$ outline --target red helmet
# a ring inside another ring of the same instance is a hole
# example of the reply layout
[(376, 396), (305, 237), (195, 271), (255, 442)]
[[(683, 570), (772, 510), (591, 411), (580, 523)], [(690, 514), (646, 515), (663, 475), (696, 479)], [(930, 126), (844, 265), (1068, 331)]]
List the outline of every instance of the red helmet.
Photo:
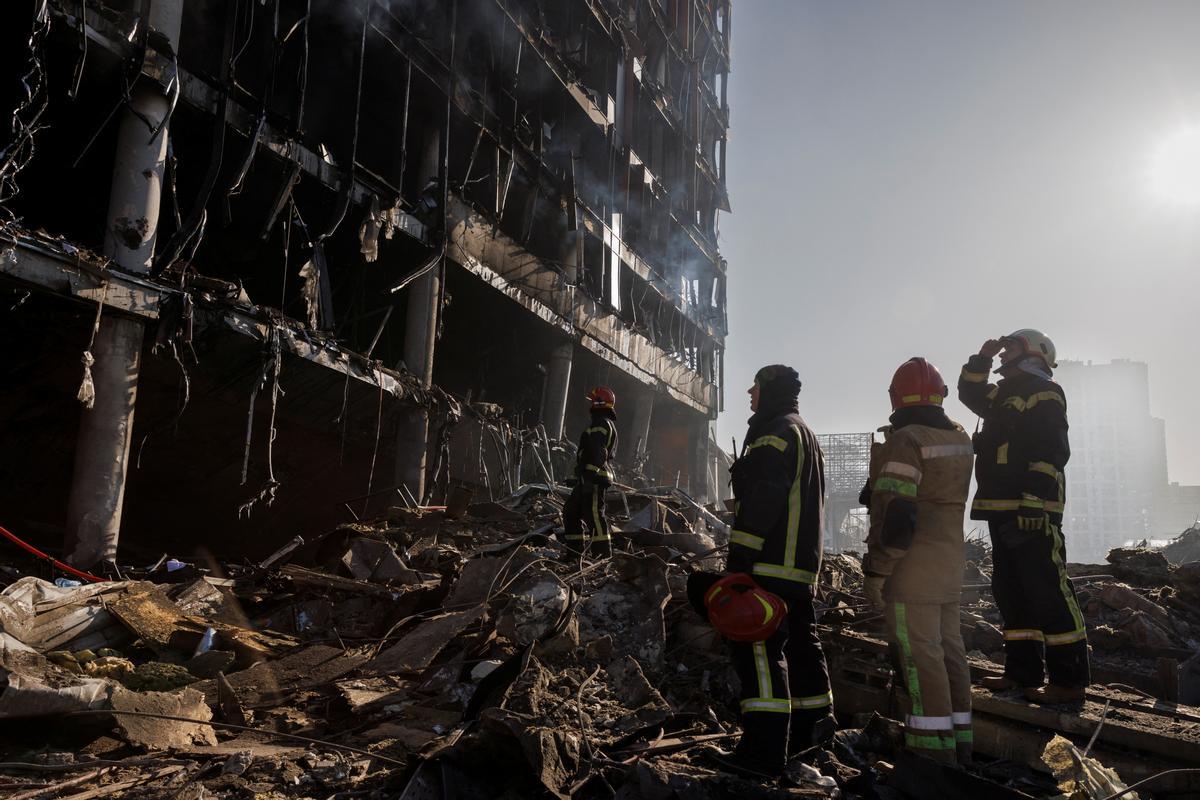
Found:
[(603, 386), (598, 386), (591, 390), (587, 397), (591, 404), (592, 410), (614, 409), (616, 400), (615, 394), (610, 388)]
[(948, 391), (946, 384), (937, 368), (922, 357), (913, 357), (900, 366), (894, 374), (889, 390), (889, 394), (893, 410), (917, 406), (941, 406)]
[(711, 624), (726, 638), (739, 642), (754, 642), (766, 640), (773, 635), (787, 615), (787, 606), (781, 598), (760, 588), (748, 574), (735, 572), (720, 579), (706, 593), (704, 601)]

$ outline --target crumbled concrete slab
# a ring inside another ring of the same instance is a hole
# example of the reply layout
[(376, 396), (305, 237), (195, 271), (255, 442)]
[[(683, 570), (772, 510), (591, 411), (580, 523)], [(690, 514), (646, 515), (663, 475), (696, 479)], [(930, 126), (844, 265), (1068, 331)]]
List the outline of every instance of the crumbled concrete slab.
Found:
[(570, 603), (571, 590), (550, 572), (525, 579), (520, 585), (509, 589), (507, 602), (497, 618), (497, 633), (520, 645), (527, 645), (538, 641), (555, 629)]
[(212, 727), (202, 723), (212, 720), (212, 714), (201, 693), (193, 689), (185, 689), (180, 692), (136, 692), (117, 686), (112, 693), (111, 705), (113, 712), (138, 712), (178, 717), (204, 721), (199, 724), (137, 716), (133, 714), (114, 713), (117, 726), (126, 740), (134, 745), (151, 750), (161, 750), (198, 745), (217, 745), (217, 740)]
[[(277, 698), (286, 693), (330, 683), (366, 662), (367, 654), (361, 651), (344, 651), (336, 647), (325, 645), (312, 645), (270, 662), (259, 663), (248, 669), (226, 675), (226, 680), (243, 705), (254, 705)], [(213, 704), (218, 700), (217, 680), (206, 680), (195, 684), (194, 688), (203, 692), (208, 703)]]
[(190, 659), (182, 665), (188, 672), (200, 679), (215, 678), (218, 673), (227, 671), (233, 664), (236, 658), (236, 654), (230, 651), (214, 650), (209, 650)]
[(471, 609), (445, 614), (425, 620), (403, 636), (398, 643), (383, 651), (366, 665), (365, 672), (377, 675), (420, 671), (429, 666), (441, 651), (457, 636), (470, 625), (478, 621), (484, 616), (485, 610), (482, 605)]
[(342, 563), (353, 577), (357, 580), (389, 584), (415, 585), (421, 583), (422, 579), (421, 575), (407, 566), (388, 542), (367, 538), (360, 538), (355, 540), (342, 558)]

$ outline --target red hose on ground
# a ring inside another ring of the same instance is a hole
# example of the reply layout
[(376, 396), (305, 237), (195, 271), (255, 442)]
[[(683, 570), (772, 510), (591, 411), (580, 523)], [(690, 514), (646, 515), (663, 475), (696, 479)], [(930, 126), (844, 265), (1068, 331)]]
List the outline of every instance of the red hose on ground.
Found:
[(75, 576), (91, 582), (106, 582), (109, 580), (74, 568), (67, 564), (54, 558), (23, 541), (6, 529), (0, 526), (0, 534), (31, 554), (39, 558), (50, 562), (59, 569)]

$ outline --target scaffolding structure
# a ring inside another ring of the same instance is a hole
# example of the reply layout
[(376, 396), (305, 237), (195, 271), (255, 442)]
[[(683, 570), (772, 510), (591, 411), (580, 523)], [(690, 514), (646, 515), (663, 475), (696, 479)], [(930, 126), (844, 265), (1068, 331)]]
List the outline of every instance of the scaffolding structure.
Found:
[(826, 504), (825, 535), (826, 549), (835, 552), (847, 550), (862, 550), (869, 526), (866, 511), (859, 502), (859, 496), (867, 481), (873, 433), (853, 433), (827, 434), (817, 436), (824, 455), (826, 486)]

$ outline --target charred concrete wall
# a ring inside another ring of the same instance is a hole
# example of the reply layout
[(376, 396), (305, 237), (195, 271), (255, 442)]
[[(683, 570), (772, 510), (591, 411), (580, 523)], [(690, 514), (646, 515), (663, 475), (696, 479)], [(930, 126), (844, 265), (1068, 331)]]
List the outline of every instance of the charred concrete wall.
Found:
[[(34, 473), (13, 467), (5, 505), (36, 530), (61, 530), (77, 453), (79, 359), (112, 319), (135, 318), (147, 330), (130, 449), (125, 523), (142, 539), (162, 536), (160, 512), (177, 503), (208, 496), (204, 512), (180, 523), (179, 540), (208, 535), (219, 518), (235, 543), (247, 532), (327, 525), (352, 497), (397, 487), (430, 500), (450, 482), (479, 483), (479, 461), (441, 460), (457, 435), (483, 421), (529, 441), (573, 440), (584, 420), (583, 396), (591, 385), (608, 384), (618, 392), (624, 468), (652, 483), (675, 484), (708, 498), (718, 470), (707, 427), (722, 406), (726, 269), (717, 247), (717, 219), (724, 209), (730, 14), (729, 0), (561, 0), (148, 0), (54, 1), (0, 10), (7, 54), (4, 104), (16, 122), (0, 173), (5, 224), (1, 273), (5, 341), (12, 344), (1, 416), (10, 464), (34, 464)], [(143, 131), (168, 143), (160, 169), (161, 207), (156, 218), (115, 214), (109, 197), (139, 93), (165, 97), (167, 117)], [(134, 274), (109, 252), (111, 239), (151, 251), (148, 272)], [(150, 24), (166, 4), (183, 7), (177, 40)], [(113, 299), (143, 291), (160, 307)]]

